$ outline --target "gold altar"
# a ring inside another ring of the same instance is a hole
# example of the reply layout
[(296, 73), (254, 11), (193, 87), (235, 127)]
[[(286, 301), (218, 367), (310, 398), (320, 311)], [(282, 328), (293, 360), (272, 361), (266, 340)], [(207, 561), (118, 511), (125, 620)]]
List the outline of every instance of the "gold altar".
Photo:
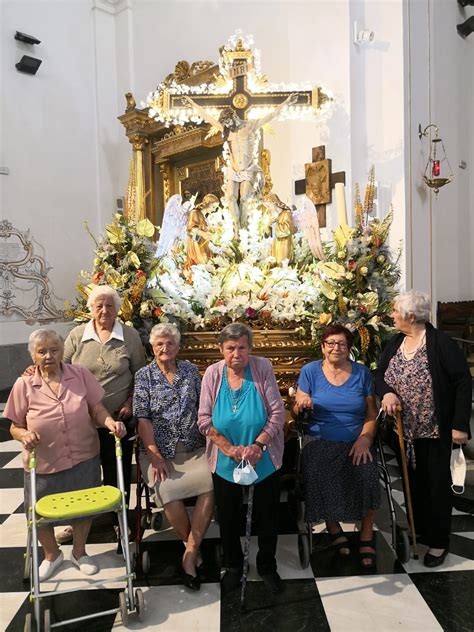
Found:
[[(257, 329), (253, 330), (254, 337), (253, 350), (254, 355), (266, 357), (272, 361), (281, 393), (286, 395), (290, 387), (295, 386), (301, 368), (307, 363), (315, 359), (315, 349), (314, 344), (309, 334), (303, 327), (291, 329)], [(182, 334), (180, 353), (179, 357), (190, 361), (197, 365), (201, 373), (212, 363), (222, 359), (217, 343), (218, 331), (190, 331)]]

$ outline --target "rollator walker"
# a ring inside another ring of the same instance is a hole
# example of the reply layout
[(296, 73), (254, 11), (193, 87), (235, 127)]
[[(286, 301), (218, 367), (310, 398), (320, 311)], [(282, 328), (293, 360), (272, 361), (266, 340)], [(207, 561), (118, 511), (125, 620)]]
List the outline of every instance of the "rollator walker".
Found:
[[(145, 603), (142, 591), (139, 587), (134, 591), (132, 582), (134, 575), (131, 569), (127, 516), (127, 511), (122, 464), (122, 448), (120, 439), (115, 436), (115, 447), (118, 487), (104, 486), (44, 496), (37, 502), (36, 495), (36, 460), (35, 449), (31, 453), (29, 462), (31, 491), (31, 505), (28, 510), (28, 528), (27, 547), (25, 555), (24, 580), (30, 580), (30, 599), (33, 603), (34, 615), (37, 632), (42, 629), (47, 632), (54, 628), (113, 614), (120, 612), (123, 624), (127, 624), (129, 614), (135, 612), (140, 620), (144, 619)], [(86, 518), (113, 511), (118, 515), (120, 538), (125, 564), (126, 574), (104, 580), (88, 581), (86, 588), (100, 586), (113, 581), (126, 581), (126, 589), (119, 593), (119, 604), (117, 608), (52, 623), (50, 610), (46, 609), (41, 613), (41, 599), (77, 591), (77, 588), (40, 593), (40, 589), (37, 530), (40, 526), (61, 520), (73, 520), (77, 518)], [(24, 630), (28, 632), (32, 629), (32, 616), (29, 612), (26, 616)]]

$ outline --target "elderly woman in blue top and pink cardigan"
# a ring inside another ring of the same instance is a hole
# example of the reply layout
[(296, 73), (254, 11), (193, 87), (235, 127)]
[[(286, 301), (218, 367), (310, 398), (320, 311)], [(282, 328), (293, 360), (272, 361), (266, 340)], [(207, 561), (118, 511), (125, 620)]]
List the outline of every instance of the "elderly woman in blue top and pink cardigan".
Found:
[(282, 401), (271, 363), (268, 359), (250, 355), (252, 346), (252, 330), (243, 324), (233, 323), (224, 328), (218, 338), (220, 350), (224, 359), (208, 367), (203, 378), (198, 418), (198, 426), (207, 439), (207, 455), (213, 476), (215, 497), (218, 513), (226, 572), (222, 581), (222, 589), (227, 590), (237, 587), (240, 582), (243, 560), (240, 538), (242, 495), (242, 486), (233, 482), (233, 471), (242, 459), (248, 460), (255, 469), (258, 477), (255, 483), (254, 500), (254, 510), (258, 539), (257, 570), (267, 586), (274, 593), (281, 592), (283, 585), (276, 569), (276, 558), (278, 515), (280, 497), (279, 476), (284, 448), (283, 429), (285, 415)]

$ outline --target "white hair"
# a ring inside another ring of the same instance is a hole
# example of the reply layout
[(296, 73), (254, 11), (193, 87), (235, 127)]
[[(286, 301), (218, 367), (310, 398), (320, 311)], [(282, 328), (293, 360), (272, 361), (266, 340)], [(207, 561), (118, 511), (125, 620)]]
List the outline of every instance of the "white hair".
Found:
[(159, 337), (168, 337), (173, 339), (175, 343), (179, 345), (181, 336), (178, 328), (175, 324), (171, 323), (161, 323), (154, 326), (150, 332), (149, 339), (150, 344), (153, 345), (154, 341)]
[(406, 292), (398, 294), (394, 299), (394, 303), (402, 318), (407, 319), (411, 316), (414, 316), (416, 322), (427, 322), (430, 320), (431, 306), (430, 296), (426, 293), (414, 290), (411, 290)]
[(61, 335), (60, 335), (54, 330), (45, 328), (41, 328), (32, 332), (29, 337), (28, 344), (28, 350), (32, 358), (37, 346), (42, 340), (49, 339), (53, 340), (59, 343), (61, 349), (64, 349), (64, 341)]
[(87, 304), (88, 309), (91, 310), (94, 304), (98, 298), (103, 296), (110, 297), (113, 299), (117, 312), (120, 310), (122, 302), (120, 296), (117, 291), (113, 288), (107, 285), (98, 285), (91, 291), (88, 297)]

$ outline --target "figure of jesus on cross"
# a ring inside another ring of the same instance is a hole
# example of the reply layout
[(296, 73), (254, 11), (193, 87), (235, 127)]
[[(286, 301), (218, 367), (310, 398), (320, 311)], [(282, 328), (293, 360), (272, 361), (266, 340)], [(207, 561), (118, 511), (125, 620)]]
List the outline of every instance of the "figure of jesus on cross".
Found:
[(259, 196), (263, 188), (264, 182), (263, 172), (255, 158), (255, 147), (259, 140), (258, 131), (265, 125), (277, 117), (284, 107), (296, 103), (298, 95), (290, 94), (286, 100), (274, 108), (272, 112), (258, 119), (252, 120), (242, 120), (231, 107), (226, 107), (220, 112), (219, 119), (215, 119), (203, 108), (187, 96), (183, 98), (196, 112), (205, 121), (221, 132), (224, 141), (228, 143), (230, 160), (225, 172), (225, 193), (229, 209), (232, 215), (237, 233), (239, 227), (246, 228), (248, 221), (248, 204), (255, 196)]

